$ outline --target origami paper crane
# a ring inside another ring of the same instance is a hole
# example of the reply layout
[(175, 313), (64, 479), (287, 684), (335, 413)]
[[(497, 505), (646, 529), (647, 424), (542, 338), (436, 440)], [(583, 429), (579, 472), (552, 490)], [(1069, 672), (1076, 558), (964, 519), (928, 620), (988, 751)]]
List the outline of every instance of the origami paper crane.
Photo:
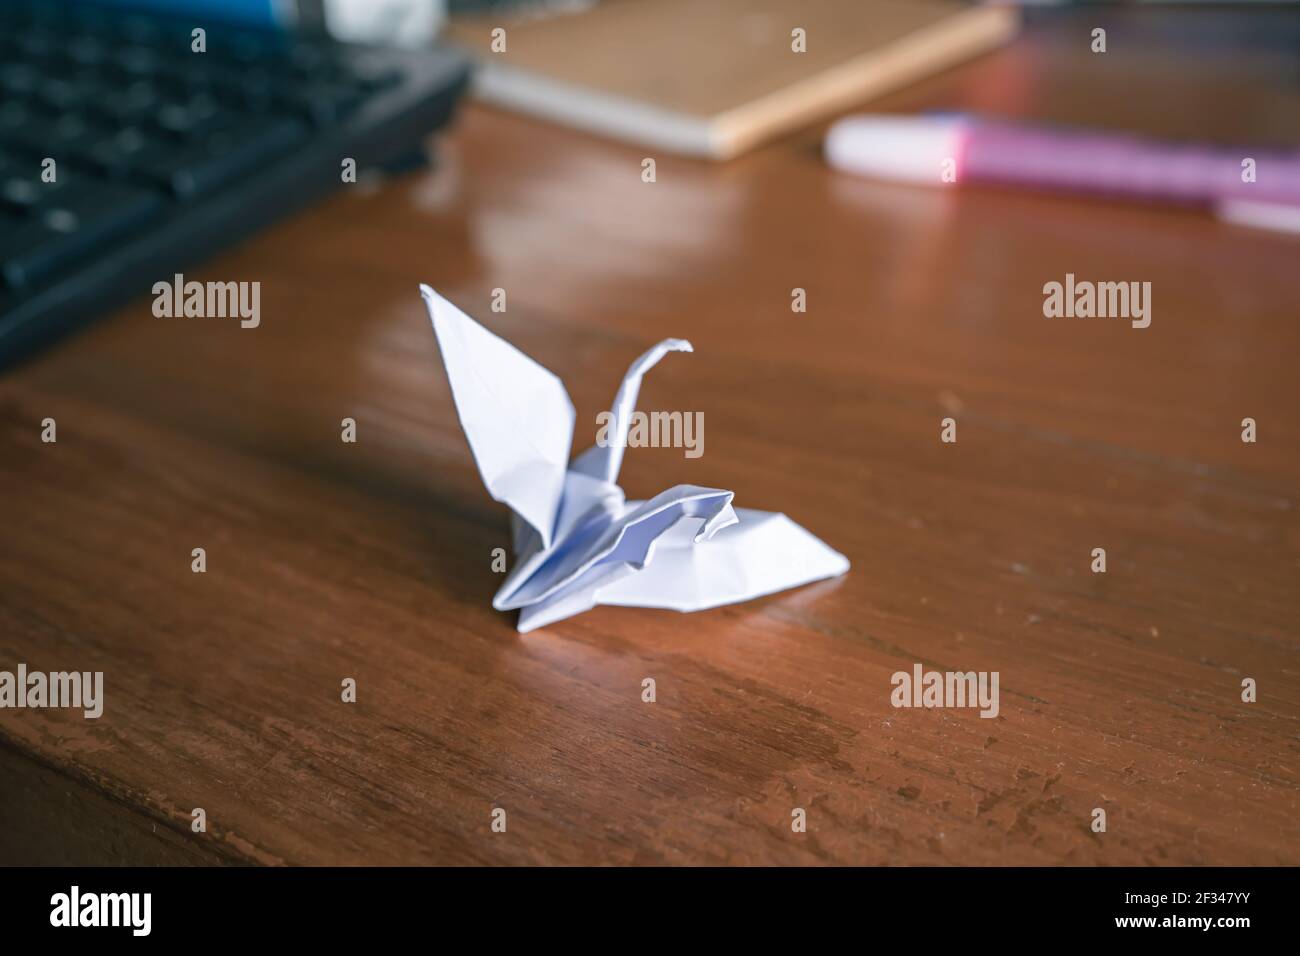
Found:
[(693, 351), (688, 341), (666, 338), (631, 364), (614, 399), (608, 439), (568, 462), (576, 414), (561, 379), (485, 328), (426, 285), (420, 286), (442, 354), (458, 415), (489, 495), (511, 507), (514, 564), (492, 602), (498, 610), (521, 609), (517, 630), (524, 633), (602, 605), (638, 606), (693, 611), (741, 601), (846, 573), (850, 562), (783, 514), (732, 507), (732, 491), (688, 485), (675, 486), (646, 501), (627, 501), (617, 481), (642, 376), (670, 351)]

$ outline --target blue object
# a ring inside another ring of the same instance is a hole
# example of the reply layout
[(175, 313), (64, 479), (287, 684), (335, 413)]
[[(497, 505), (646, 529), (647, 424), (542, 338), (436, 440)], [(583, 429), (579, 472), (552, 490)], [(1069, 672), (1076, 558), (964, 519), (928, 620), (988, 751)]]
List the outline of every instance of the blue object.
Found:
[(224, 20), (269, 26), (277, 23), (273, 0), (92, 0), (99, 5), (147, 10), (176, 15), (190, 14), (215, 17)]

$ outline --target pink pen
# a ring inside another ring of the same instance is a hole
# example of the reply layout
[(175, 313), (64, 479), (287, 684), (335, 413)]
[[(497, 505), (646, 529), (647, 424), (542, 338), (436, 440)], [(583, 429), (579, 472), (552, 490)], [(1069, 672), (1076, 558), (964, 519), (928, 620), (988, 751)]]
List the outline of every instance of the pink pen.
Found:
[[(1207, 205), (1238, 221), (1269, 220), (1268, 210), (1274, 210), (1273, 222), (1251, 222), (1285, 229), (1300, 208), (1300, 150), (1257, 149), (1163, 142), (1133, 135), (1026, 126), (948, 115), (912, 117), (864, 114), (839, 120), (828, 133), (825, 146), (827, 159), (834, 167), (874, 177), (940, 185), (946, 182), (1007, 184), (1100, 196)], [(1264, 213), (1263, 217), (1244, 215), (1242, 211)]]

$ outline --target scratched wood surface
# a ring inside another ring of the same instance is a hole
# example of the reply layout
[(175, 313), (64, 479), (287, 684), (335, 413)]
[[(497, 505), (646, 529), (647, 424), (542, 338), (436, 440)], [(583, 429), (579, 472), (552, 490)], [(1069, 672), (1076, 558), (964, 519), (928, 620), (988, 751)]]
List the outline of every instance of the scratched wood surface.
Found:
[[(98, 721), (65, 711), (0, 710), (0, 862), (515, 863), (1297, 864), (1300, 379), (1300, 240), (1227, 227), (1200, 213), (998, 192), (907, 189), (842, 178), (823, 166), (814, 129), (722, 167), (658, 156), (658, 182), (640, 182), (641, 151), (475, 107), (442, 145), (439, 169), (336, 197), (185, 274), (188, 278), (262, 281), (262, 324), (153, 318), (145, 295), (91, 330), (0, 380), (0, 668), (103, 670), (107, 703)], [(662, 336), (689, 337), (696, 354), (670, 356), (647, 378), (642, 407), (704, 411), (705, 455), (693, 461), (670, 449), (630, 450), (622, 472), (629, 495), (646, 496), (679, 481), (733, 488), (741, 505), (786, 512), (852, 559), (847, 577), (696, 615), (606, 607), (522, 637), (492, 607), (491, 549), (507, 544), (507, 514), (480, 488), (415, 285), (426, 280), (564, 378), (578, 411), (576, 446), (586, 446), (627, 362)], [(1247, 60), (1157, 48), (1158, 15), (1103, 12), (1034, 29), (1016, 46), (894, 96), (879, 109), (963, 108), (1199, 136), (1300, 142), (1295, 53), (1267, 50)], [(1152, 282), (1152, 325), (1043, 319), (1041, 286), (1065, 276)], [(1001, 672), (1000, 715), (890, 707), (890, 675), (914, 666)], [(1086, 53), (1093, 19), (1111, 27), (1105, 58)], [(943, 416), (959, 422), (955, 446), (938, 441)], [(1092, 548), (1107, 548), (1108, 573), (1089, 573)], [(341, 418), (357, 419), (359, 442), (340, 442)], [(807, 289), (808, 313), (790, 312), (791, 288)], [(58, 420), (57, 444), (39, 442), (44, 417)], [(1259, 442), (1240, 442), (1245, 416), (1258, 419)], [(207, 549), (208, 573), (190, 572), (193, 547)], [(488, 310), (495, 287), (508, 290), (508, 312)], [(342, 678), (357, 680), (357, 703), (340, 702)], [(1242, 678), (1258, 681), (1258, 702), (1241, 702)], [(194, 807), (206, 809), (208, 833), (190, 832)], [(507, 833), (490, 832), (494, 807), (507, 810)], [(807, 833), (790, 831), (794, 807), (807, 809)], [(1095, 807), (1108, 811), (1108, 832), (1090, 832)], [(657, 702), (641, 702), (642, 678), (657, 680)]]

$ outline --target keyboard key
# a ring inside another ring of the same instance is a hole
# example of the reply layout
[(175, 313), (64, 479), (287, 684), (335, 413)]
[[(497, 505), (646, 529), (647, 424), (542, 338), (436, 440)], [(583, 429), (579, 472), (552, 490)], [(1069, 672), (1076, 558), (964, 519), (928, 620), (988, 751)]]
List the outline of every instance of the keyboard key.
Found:
[(179, 139), (193, 139), (239, 123), (242, 118), (239, 114), (221, 108), (214, 96), (200, 92), (186, 99), (166, 100), (159, 107), (154, 117), (154, 126), (163, 133)]
[(16, 100), (0, 101), (0, 143), (4, 143), (12, 147), (13, 135), (23, 128), (31, 118), (32, 114), (30, 109), (24, 104)]
[(127, 15), (120, 18), (115, 25), (118, 34), (128, 41), (147, 47), (155, 46), (161, 38), (162, 30), (158, 22), (146, 16)]
[(222, 34), (216, 38), (217, 42), (209, 45), (208, 50), (220, 56), (229, 57), (241, 64), (264, 63), (274, 57), (278, 39), (261, 33), (238, 32)]
[(42, 208), (54, 204), (68, 187), (69, 183), (79, 179), (79, 175), (66, 167), (61, 167), (58, 178), (49, 182), (42, 180), (37, 164), (28, 161), (20, 166), (11, 167), (0, 164), (0, 209), (16, 215), (36, 215)]
[(49, 110), (30, 115), (24, 124), (7, 132), (6, 139), (39, 155), (61, 158), (81, 152), (107, 132), (104, 126), (85, 114), (77, 113), (53, 114)]
[(129, 76), (147, 78), (154, 76), (162, 70), (165, 61), (154, 51), (144, 46), (131, 46), (118, 51), (114, 56), (112, 62), (115, 67), (124, 74)]
[(91, 168), (110, 178), (125, 177), (148, 149), (163, 145), (144, 128), (132, 126), (124, 128), (93, 143), (76, 158)]
[(172, 149), (152, 150), (141, 159), (136, 171), (149, 181), (166, 187), (179, 198), (190, 199), (214, 190), (240, 175), (254, 170), (263, 163), (286, 152), (303, 139), (307, 131), (303, 124), (285, 120), (258, 119), (220, 133), (204, 142)]
[(364, 93), (357, 87), (337, 84), (309, 87), (288, 87), (277, 91), (276, 98), (278, 103), (295, 114), (305, 117), (318, 126), (337, 122), (349, 113), (364, 100)]
[(23, 98), (34, 96), (41, 84), (41, 76), (34, 67), (27, 63), (20, 62), (0, 65), (0, 90), (6, 97)]
[(363, 59), (350, 64), (349, 73), (353, 80), (367, 90), (372, 92), (387, 88), (400, 83), (402, 73), (398, 69), (381, 61)]
[(97, 67), (107, 62), (112, 52), (112, 48), (104, 40), (88, 35), (83, 34), (74, 38), (66, 45), (65, 50), (67, 57), (75, 64), (85, 67)]
[(0, 178), (0, 202), (10, 210), (16, 212), (27, 212), (38, 206), (41, 200), (41, 184), (35, 175), (25, 176), (9, 176)]
[(117, 92), (111, 99), (96, 105), (103, 115), (119, 123), (130, 123), (152, 117), (156, 112), (162, 101), (162, 94), (156, 85), (146, 80), (137, 80)]
[(147, 191), (118, 184), (104, 183), (61, 197), (59, 202), (40, 209), (39, 215), (0, 232), (0, 273), (10, 287), (20, 289), (31, 285), (138, 228), (163, 209), (164, 204), (158, 196)]
[(59, 53), (64, 42), (61, 38), (47, 32), (35, 30), (28, 30), (19, 35), (17, 43), (19, 52), (26, 60), (47, 60), (55, 58)]
[(226, 104), (239, 109), (263, 112), (272, 105), (272, 96), (275, 84), (273, 75), (265, 69), (247, 69), (238, 71), (229, 70), (211, 71), (206, 74), (207, 90)]
[(46, 106), (56, 112), (73, 111), (85, 101), (85, 91), (75, 82), (63, 78), (54, 77), (43, 79), (35, 91), (35, 96)]
[(24, 176), (36, 169), (36, 165), (31, 163), (30, 159), (25, 154), (21, 154), (11, 148), (0, 147), (0, 178), (7, 178), (13, 176)]

